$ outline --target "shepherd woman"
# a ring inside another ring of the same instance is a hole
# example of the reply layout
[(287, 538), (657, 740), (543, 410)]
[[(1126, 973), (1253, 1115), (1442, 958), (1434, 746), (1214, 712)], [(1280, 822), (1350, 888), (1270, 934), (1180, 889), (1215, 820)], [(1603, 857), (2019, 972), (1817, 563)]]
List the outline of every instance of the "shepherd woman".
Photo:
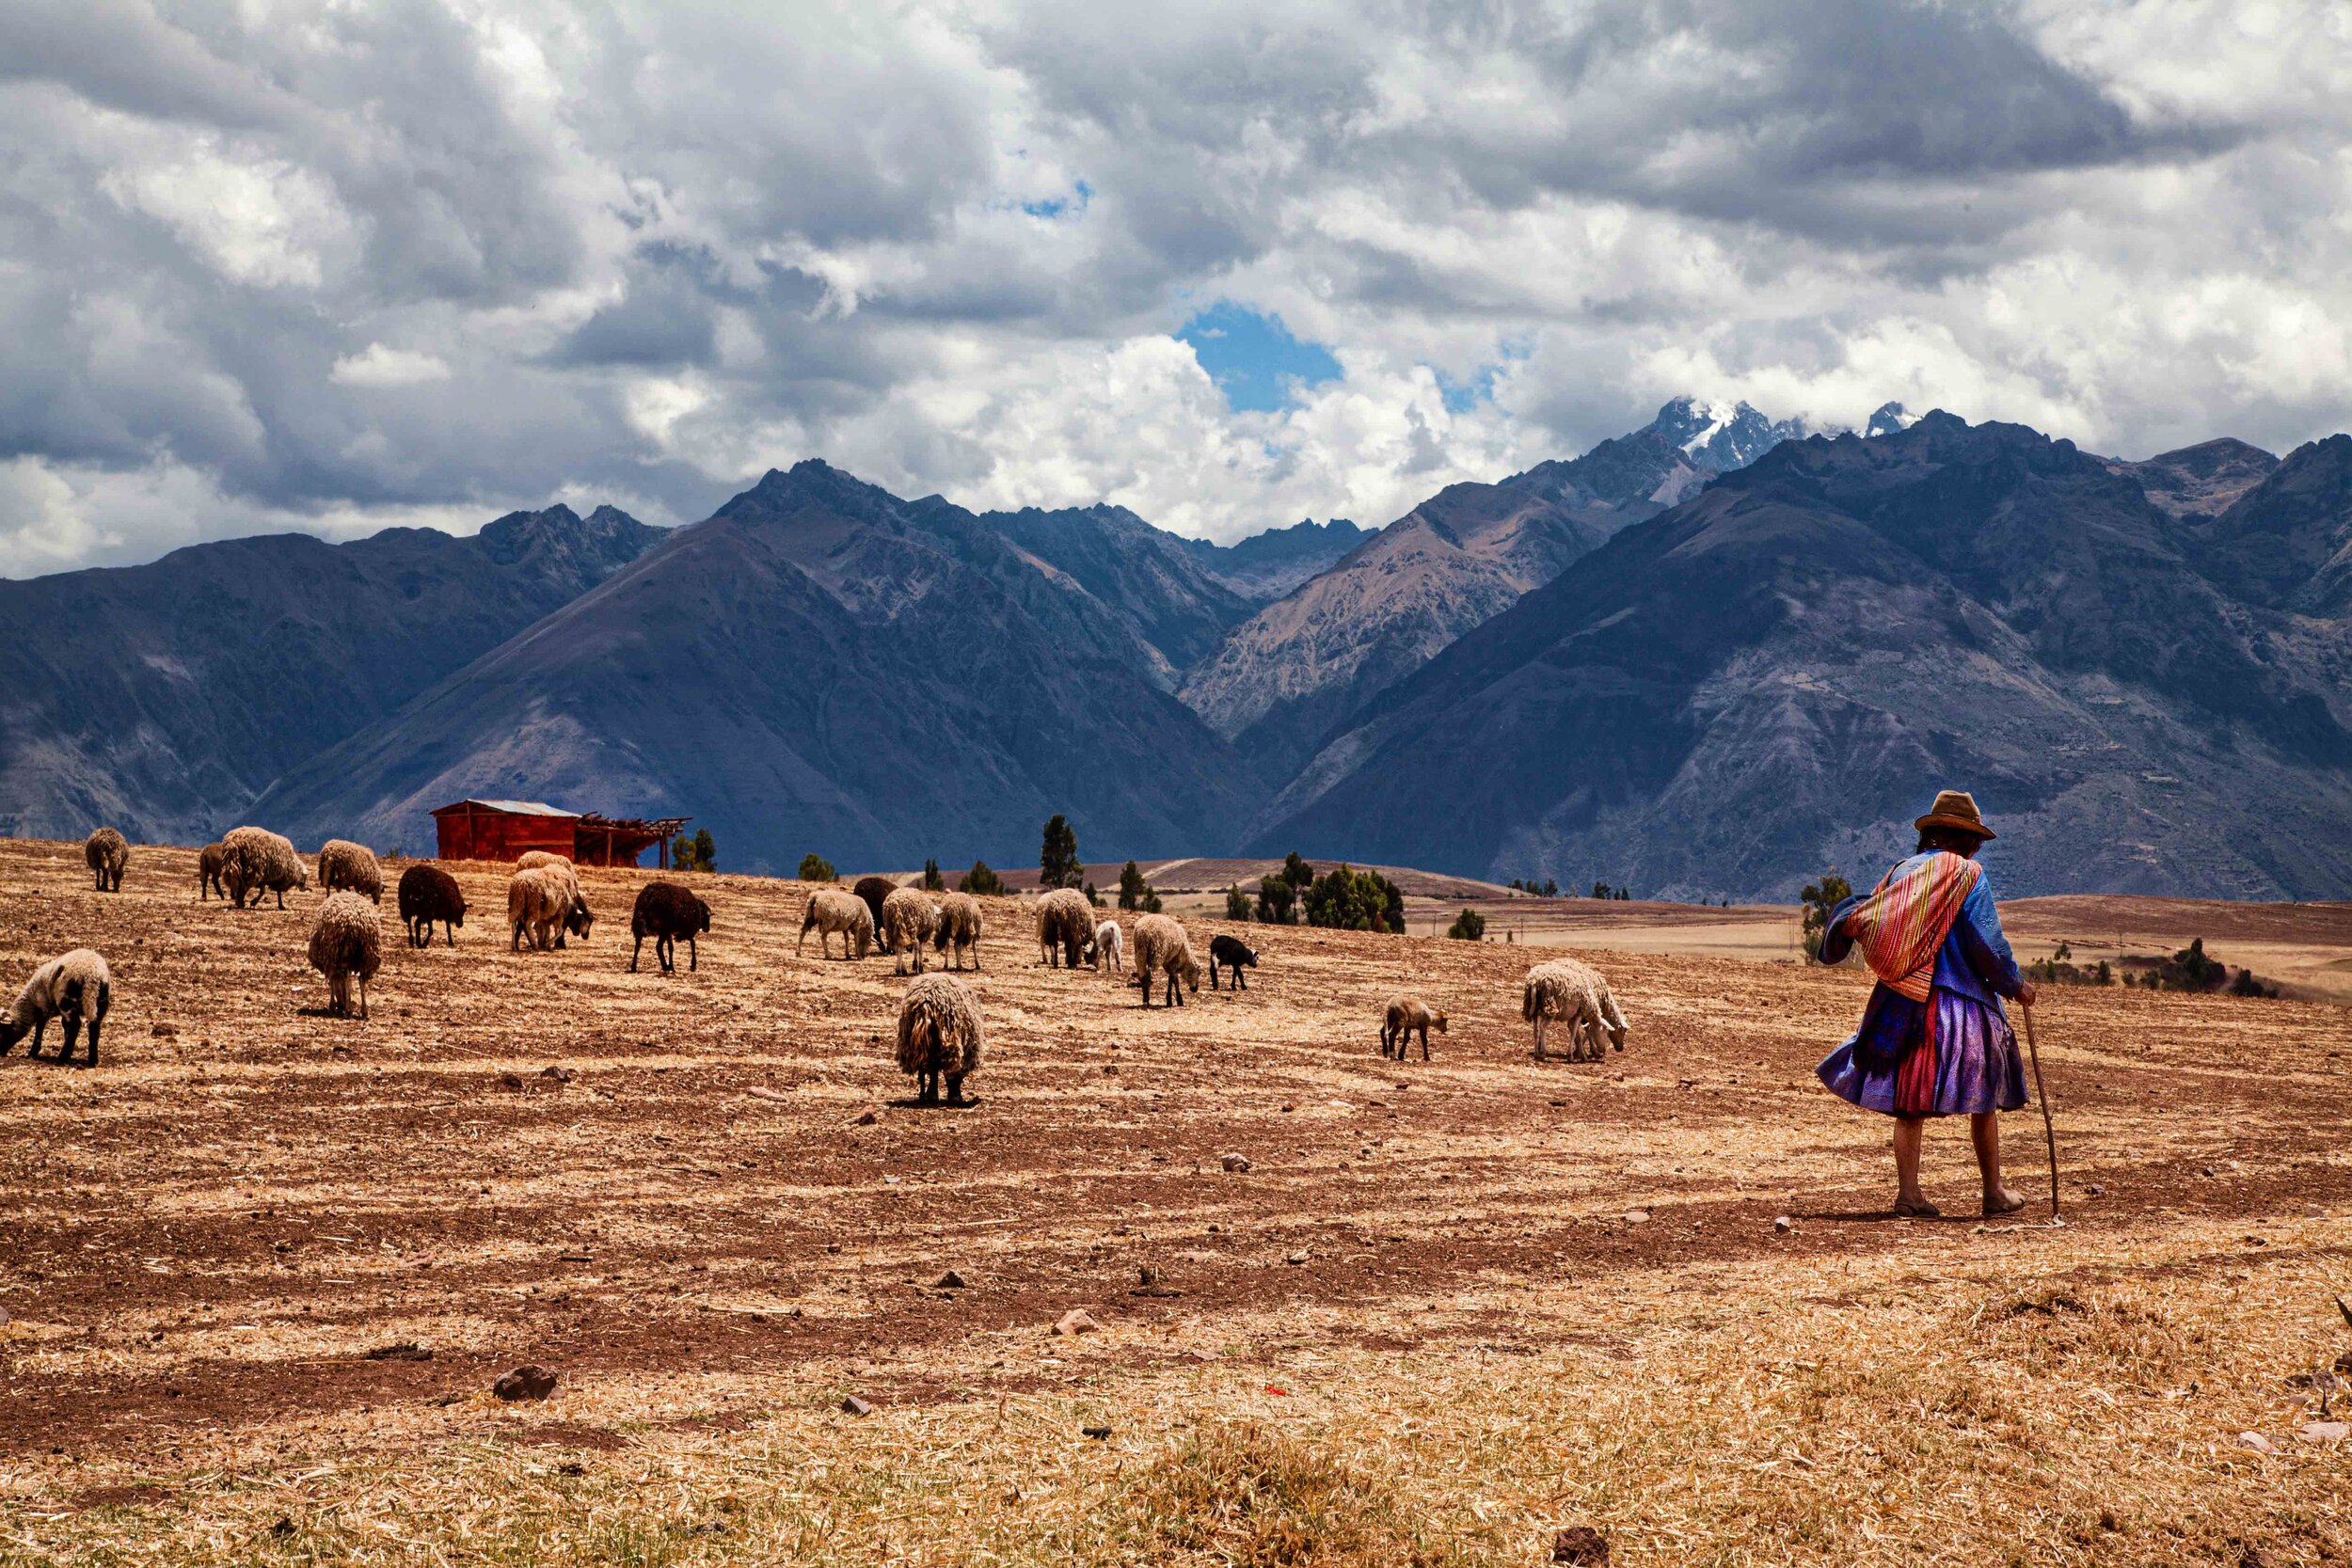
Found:
[(2002, 1183), (1996, 1114), (2027, 1104), (2023, 1062), (2000, 999), (2007, 996), (2031, 1008), (2036, 989), (2021, 975), (2001, 927), (1984, 868), (1973, 859), (1983, 843), (1994, 838), (1968, 792), (1941, 791), (1929, 814), (1915, 820), (1917, 850), (1894, 867), (1871, 893), (1848, 898), (1830, 912), (1820, 960), (1836, 964), (1857, 946), (1877, 980), (1855, 1036), (1819, 1064), (1818, 1075), (1832, 1091), (1859, 1107), (1894, 1116), (1899, 1190), (1893, 1212), (1901, 1216), (1934, 1217), (1941, 1212), (1922, 1194), (1918, 1177), (1925, 1117), (1969, 1115), (1987, 1217), (2014, 1212), (2026, 1202)]

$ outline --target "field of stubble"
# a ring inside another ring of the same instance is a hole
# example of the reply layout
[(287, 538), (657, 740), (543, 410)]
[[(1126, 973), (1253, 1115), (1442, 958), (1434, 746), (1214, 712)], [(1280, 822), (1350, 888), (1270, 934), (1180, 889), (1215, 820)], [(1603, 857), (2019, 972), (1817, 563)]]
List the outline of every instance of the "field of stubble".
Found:
[[(972, 1110), (914, 1109), (887, 1046), (899, 990), (890, 962), (795, 956), (801, 883), (694, 877), (716, 912), (698, 974), (626, 973), (628, 904), (651, 872), (588, 872), (595, 936), (558, 954), (506, 950), (501, 867), (456, 867), (477, 913), (453, 948), (407, 949), (392, 914), (370, 1022), (329, 1018), (302, 950), (315, 893), (247, 912), (195, 901), (192, 854), (137, 849), (120, 896), (93, 894), (75, 845), (0, 843), (0, 981), (77, 943), (108, 956), (117, 996), (98, 1069), (0, 1061), (0, 1563), (1538, 1563), (1610, 1546), (1609, 1562), (2303, 1562), (2352, 1558), (2348, 1454), (2328, 1370), (2348, 1352), (2352, 1014), (2321, 1005), (2068, 990), (2040, 1009), (2066, 1183), (2063, 1229), (1982, 1224), (1962, 1130), (1931, 1130), (1929, 1187), (1953, 1219), (1889, 1222), (1885, 1124), (1832, 1101), (1809, 1072), (1860, 1010), (1859, 976), (1714, 958), (1597, 953), (1633, 1023), (1630, 1049), (1596, 1068), (1528, 1060), (1516, 947), (1263, 927), (1252, 989), (1148, 1013), (1109, 976), (1041, 968), (1020, 900), (991, 901), (978, 992), (991, 1032)], [(1453, 1015), (1429, 1064), (1375, 1054), (1378, 1006), (1404, 987)], [(2039, 1117), (2007, 1118), (2013, 1182), (2047, 1215)], [(501, 1404), (488, 1385), (524, 1362), (560, 1374), (546, 1402)], [(1050, 1332), (1074, 1307), (1099, 1330)]]

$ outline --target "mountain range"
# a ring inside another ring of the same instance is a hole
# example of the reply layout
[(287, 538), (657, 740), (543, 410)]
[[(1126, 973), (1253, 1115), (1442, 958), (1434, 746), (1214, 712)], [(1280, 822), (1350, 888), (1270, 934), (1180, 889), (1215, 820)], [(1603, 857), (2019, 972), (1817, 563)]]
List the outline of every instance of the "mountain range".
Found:
[(1380, 530), (1308, 522), (1224, 546), (1171, 535), (1120, 507), (975, 514), (935, 496), (907, 501), (814, 460), (769, 474), (702, 522), (663, 533), (609, 509), (510, 515), (469, 540), (408, 530), (341, 546), (288, 535), (191, 547), (146, 566), (0, 583), (0, 609), (20, 630), (0, 664), (0, 832), (73, 836), (110, 820), (136, 838), (198, 841), (238, 820), (421, 848), (431, 807), (467, 795), (552, 799), (581, 809), (693, 816), (735, 869), (787, 871), (812, 847), (845, 865), (1026, 862), (1044, 816), (1067, 812), (1088, 847), (1135, 856), (1302, 852), (1482, 876), (1606, 879), (1658, 896), (1785, 896), (1829, 863), (1863, 869), (1909, 847), (1909, 819), (1938, 786), (1974, 787), (2003, 833), (1990, 852), (2008, 893), (2107, 890), (2303, 898), (2352, 894), (2352, 439), (2338, 435), (2280, 458), (2227, 439), (2130, 463), (2017, 427), (1883, 407), (1858, 434), (1811, 433), (1747, 407), (1677, 399), (1640, 430), (1490, 483), (1451, 485)]

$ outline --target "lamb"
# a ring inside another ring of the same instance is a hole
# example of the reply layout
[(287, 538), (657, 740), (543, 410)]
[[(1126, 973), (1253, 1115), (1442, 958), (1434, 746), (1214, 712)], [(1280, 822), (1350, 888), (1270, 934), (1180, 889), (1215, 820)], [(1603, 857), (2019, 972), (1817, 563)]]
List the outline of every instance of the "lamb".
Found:
[(594, 918), (577, 891), (577, 884), (564, 878), (558, 867), (548, 865), (519, 872), (510, 880), (508, 916), (513, 934), (509, 948), (519, 949), (527, 927), (532, 948), (542, 950), (560, 945), (559, 934), (565, 930), (587, 937)]
[(938, 926), (933, 941), (937, 951), (951, 954), (953, 967), (961, 971), (965, 948), (970, 948), (974, 969), (980, 968), (979, 942), (982, 930), (982, 910), (977, 898), (967, 893), (948, 893), (940, 900)]
[(453, 876), (437, 866), (420, 863), (409, 866), (404, 873), (397, 889), (397, 902), (413, 947), (429, 947), (433, 923), (443, 923), (446, 945), (453, 946), (453, 927), (463, 926), (467, 903)]
[(932, 974), (916, 977), (908, 989), (898, 1019), (897, 1050), (900, 1070), (918, 1078), (918, 1103), (934, 1105), (940, 1101), (940, 1080), (945, 1079), (948, 1105), (968, 1105), (962, 1091), (963, 1079), (979, 1068), (983, 1044), (983, 1027), (977, 1003), (965, 983), (946, 975)]
[(1381, 1035), (1381, 1053), (1384, 1057), (1391, 1056), (1400, 1061), (1405, 1059), (1409, 1037), (1419, 1031), (1422, 1061), (1430, 1060), (1428, 1035), (1433, 1026), (1439, 1034), (1448, 1032), (1448, 1021), (1445, 1013), (1432, 1010), (1417, 997), (1400, 995), (1391, 1000), (1387, 1006)]
[(358, 1019), (368, 1019), (367, 984), (381, 965), (380, 918), (376, 905), (349, 890), (327, 894), (317, 911), (310, 936), (308, 952), (310, 964), (327, 978), (329, 1011), (338, 1016), (350, 1016), (352, 977), (358, 978)]
[(379, 905), (382, 887), (382, 873), (374, 853), (365, 847), (350, 841), (336, 839), (326, 842), (315, 858), (322, 891), (347, 889)]
[(1124, 937), (1121, 927), (1114, 921), (1104, 921), (1096, 927), (1094, 938), (1088, 950), (1087, 957), (1098, 971), (1107, 966), (1113, 974), (1123, 974), (1125, 971), (1124, 953)]
[(228, 856), (226, 842), (215, 840), (199, 850), (199, 901), (216, 892), (225, 900), (228, 895), (222, 878)]
[(907, 955), (912, 952), (914, 974), (924, 974), (924, 945), (931, 940), (938, 927), (939, 910), (924, 893), (910, 886), (894, 889), (884, 900), (883, 946), (897, 957), (893, 974), (904, 974)]
[(1591, 1061), (1604, 1057), (1603, 1030), (1615, 1049), (1623, 1051), (1628, 1026), (1604, 977), (1588, 964), (1564, 958), (1536, 965), (1527, 973), (1521, 1013), (1534, 1027), (1534, 1058), (1545, 1059), (1545, 1022), (1549, 1017), (1566, 1020), (1572, 1044), (1566, 1058), (1572, 1062), (1586, 1059), (1585, 1045), (1589, 1038)]
[(883, 905), (888, 895), (898, 885), (889, 878), (878, 875), (868, 875), (858, 879), (851, 889), (852, 895), (867, 904), (875, 931), (880, 934), (885, 927)]
[(0, 1056), (29, 1033), (28, 1058), (38, 1058), (48, 1020), (62, 1016), (64, 1040), (57, 1060), (61, 1064), (72, 1062), (77, 1037), (85, 1022), (89, 1030), (87, 1067), (97, 1066), (101, 1027), (111, 1005), (110, 974), (103, 958), (92, 949), (76, 948), (39, 967), (5, 1014), (0, 1014)]
[(1150, 1007), (1152, 982), (1156, 973), (1167, 975), (1167, 1005), (1181, 1006), (1184, 1004), (1180, 980), (1196, 994), (1201, 973), (1184, 930), (1177, 921), (1164, 914), (1146, 914), (1137, 921), (1135, 935), (1136, 964), (1141, 987), (1143, 1006)]
[(241, 826), (230, 831), (222, 841), (225, 850), (221, 880), (234, 907), (245, 909), (247, 897), (265, 892), (275, 893), (278, 909), (284, 909), (283, 895), (288, 889), (308, 890), (310, 874), (287, 837), (255, 826)]
[(95, 892), (119, 893), (127, 860), (128, 847), (122, 834), (109, 825), (95, 830), (85, 843), (86, 863), (95, 875), (96, 881)]
[(1045, 895), (1038, 909), (1037, 928), (1044, 962), (1076, 968), (1083, 951), (1095, 934), (1093, 909), (1083, 893), (1073, 889), (1057, 889)]
[(830, 958), (829, 937), (834, 934), (844, 935), (844, 959), (851, 958), (850, 943), (855, 940), (854, 958), (864, 959), (876, 935), (870, 907), (856, 895), (833, 889), (820, 889), (811, 895), (806, 906), (796, 954), (804, 948), (805, 936), (812, 927), (819, 931), (821, 954)]
[(656, 940), (658, 960), (663, 973), (674, 973), (675, 939), (683, 936), (690, 945), (690, 973), (698, 969), (697, 933), (710, 930), (710, 910), (706, 900), (676, 882), (658, 880), (642, 889), (632, 909), (631, 928), (635, 941), (629, 968), (635, 974), (644, 940), (650, 935)]
[(1220, 965), (1230, 968), (1237, 990), (1248, 990), (1243, 971), (1257, 964), (1258, 953), (1231, 935), (1220, 934), (1212, 938), (1209, 946), (1209, 974), (1213, 990), (1218, 989), (1218, 973)]

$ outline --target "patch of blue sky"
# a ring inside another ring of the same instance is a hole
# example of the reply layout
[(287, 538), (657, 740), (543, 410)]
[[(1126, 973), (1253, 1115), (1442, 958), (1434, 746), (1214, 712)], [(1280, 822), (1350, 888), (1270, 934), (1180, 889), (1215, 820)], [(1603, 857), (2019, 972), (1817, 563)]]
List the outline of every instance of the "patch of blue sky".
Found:
[(1457, 380), (1441, 372), (1436, 372), (1444, 407), (1451, 413), (1465, 413), (1480, 404), (1491, 401), (1497, 378), (1505, 366), (1530, 357), (1532, 347), (1522, 343), (1507, 343), (1502, 346), (1501, 358), (1479, 367), (1467, 380)]
[(1021, 210), (1029, 215), (1048, 219), (1058, 218), (1068, 214), (1084, 212), (1090, 201), (1092, 191), (1087, 181), (1077, 181), (1071, 195), (1021, 203)]
[(1273, 412), (1292, 403), (1304, 388), (1340, 378), (1342, 371), (1338, 361), (1325, 346), (1295, 338), (1277, 316), (1254, 311), (1228, 300), (1196, 313), (1173, 336), (1191, 346), (1199, 362), (1222, 391), (1230, 407), (1236, 411)]

